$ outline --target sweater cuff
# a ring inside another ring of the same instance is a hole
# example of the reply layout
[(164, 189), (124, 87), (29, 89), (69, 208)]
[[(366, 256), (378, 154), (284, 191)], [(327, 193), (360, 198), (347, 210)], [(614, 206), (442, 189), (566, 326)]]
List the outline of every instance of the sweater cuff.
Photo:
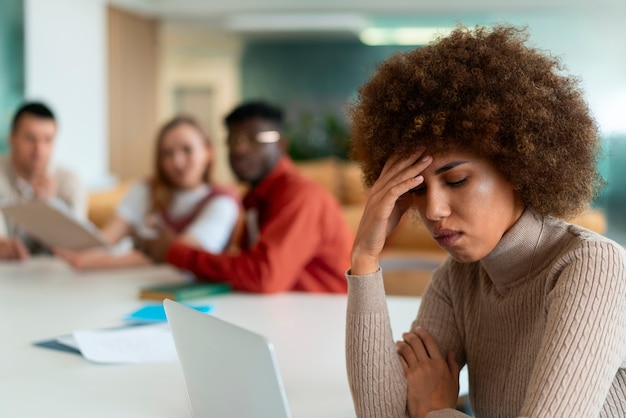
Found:
[(348, 283), (348, 311), (352, 313), (364, 313), (381, 312), (386, 311), (387, 308), (383, 280), (382, 269), (379, 268), (376, 272), (366, 275), (361, 276), (355, 275), (351, 275), (349, 271), (345, 273)]
[(439, 410), (431, 412), (425, 417), (427, 418), (468, 418), (469, 416), (455, 409), (450, 408), (446, 408), (446, 409)]

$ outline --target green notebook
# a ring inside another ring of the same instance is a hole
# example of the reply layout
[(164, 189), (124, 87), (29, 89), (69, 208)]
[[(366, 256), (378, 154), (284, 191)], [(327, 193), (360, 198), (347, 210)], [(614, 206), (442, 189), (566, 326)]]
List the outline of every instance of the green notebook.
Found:
[(162, 301), (167, 298), (177, 301), (184, 301), (206, 297), (217, 294), (225, 293), (231, 291), (231, 286), (226, 283), (178, 283), (172, 284), (158, 285), (142, 288), (139, 295), (141, 299), (146, 299)]

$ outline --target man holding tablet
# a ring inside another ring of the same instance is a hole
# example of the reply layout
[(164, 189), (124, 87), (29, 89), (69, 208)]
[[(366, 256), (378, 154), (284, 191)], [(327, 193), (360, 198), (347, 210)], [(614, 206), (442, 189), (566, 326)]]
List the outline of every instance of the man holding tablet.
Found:
[[(23, 105), (18, 109), (13, 119), (9, 139), (10, 153), (0, 157), (0, 205), (5, 205), (34, 200), (53, 201), (56, 206), (64, 207), (80, 218), (86, 218), (86, 194), (77, 176), (65, 169), (51, 166), (50, 161), (53, 150), (57, 128), (55, 117), (49, 108), (42, 103), (30, 102)], [(44, 253), (48, 250), (43, 245), (27, 235), (0, 214), (0, 260), (15, 259), (25, 259), (30, 254)]]

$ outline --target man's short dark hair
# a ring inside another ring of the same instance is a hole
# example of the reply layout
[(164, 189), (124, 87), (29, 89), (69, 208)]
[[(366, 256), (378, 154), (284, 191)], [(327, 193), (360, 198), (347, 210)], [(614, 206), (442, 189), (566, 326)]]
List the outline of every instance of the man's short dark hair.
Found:
[(20, 119), (24, 115), (31, 115), (39, 118), (56, 120), (54, 115), (50, 108), (44, 104), (40, 102), (27, 102), (22, 105), (16, 112), (13, 118), (11, 128), (12, 132), (16, 129)]
[(252, 118), (256, 117), (268, 120), (274, 122), (281, 129), (283, 125), (283, 114), (282, 110), (264, 101), (258, 100), (260, 101), (252, 101), (246, 102), (238, 106), (225, 117), (224, 121), (227, 126), (240, 123)]

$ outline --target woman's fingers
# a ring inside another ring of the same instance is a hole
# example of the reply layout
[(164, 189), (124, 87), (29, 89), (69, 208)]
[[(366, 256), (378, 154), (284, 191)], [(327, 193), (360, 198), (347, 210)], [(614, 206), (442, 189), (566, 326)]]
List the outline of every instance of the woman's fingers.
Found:
[(410, 155), (396, 153), (396, 154), (391, 155), (385, 163), (379, 177), (383, 177), (392, 176), (412, 165), (418, 161), (425, 156), (426, 149), (423, 146)]
[(409, 366), (407, 362), (404, 358), (400, 352), (400, 344), (405, 344), (401, 341), (397, 341), (396, 344), (396, 348), (399, 354), (399, 359), (403, 369), (405, 372), (409, 370)]
[[(421, 361), (436, 360), (434, 361), (445, 360), (435, 340), (425, 329), (418, 327), (414, 332), (403, 333), (403, 341), (396, 342), (396, 346), (401, 357), (406, 363), (409, 368)], [(455, 368), (451, 368), (451, 372), (458, 374), (460, 369), (453, 356), (448, 356), (446, 360), (450, 366), (454, 364)], [(449, 363), (454, 360), (454, 363)]]
[(407, 369), (410, 369), (416, 367), (418, 362), (418, 359), (412, 347), (405, 339), (404, 341), (398, 341), (396, 344), (397, 351), (401, 359), (405, 364)]
[(403, 335), (404, 340), (397, 343), (400, 360), (407, 383), (407, 408), (410, 416), (422, 417), (433, 411), (449, 408), (454, 408), (457, 400), (459, 387), (458, 380), (460, 368), (451, 351), (444, 359), (435, 340), (425, 329), (419, 327), (414, 330)]
[(383, 171), (371, 189), (365, 207), (364, 215), (373, 216), (376, 220), (388, 221), (394, 211), (397, 213), (401, 211), (400, 216), (407, 210), (410, 205), (410, 200), (406, 199), (399, 202), (397, 201), (410, 190), (420, 185), (425, 179), (419, 174), (432, 162), (432, 157), (423, 155), (424, 150), (417, 154), (409, 157), (404, 157), (397, 155), (392, 156), (385, 165)]
[(401, 359), (406, 363), (407, 368), (411, 368), (417, 366), (419, 362), (424, 362), (431, 359), (424, 342), (419, 335), (414, 332), (403, 333), (403, 341), (397, 341), (396, 346)]
[(417, 327), (415, 331), (416, 335), (420, 338), (427, 353), (429, 358), (436, 360), (443, 359), (442, 354), (435, 340), (425, 329), (421, 327)]
[(415, 354), (417, 361), (424, 361), (429, 359), (428, 353), (423, 341), (416, 333), (413, 332), (403, 333), (403, 338), (405, 342), (409, 345)]
[(378, 179), (372, 188), (371, 193), (375, 193), (391, 189), (395, 191), (395, 197), (399, 196), (405, 193), (410, 189), (395, 187), (416, 177), (429, 165), (433, 158), (428, 155), (424, 155), (422, 152), (408, 157), (393, 156), (385, 165)]

